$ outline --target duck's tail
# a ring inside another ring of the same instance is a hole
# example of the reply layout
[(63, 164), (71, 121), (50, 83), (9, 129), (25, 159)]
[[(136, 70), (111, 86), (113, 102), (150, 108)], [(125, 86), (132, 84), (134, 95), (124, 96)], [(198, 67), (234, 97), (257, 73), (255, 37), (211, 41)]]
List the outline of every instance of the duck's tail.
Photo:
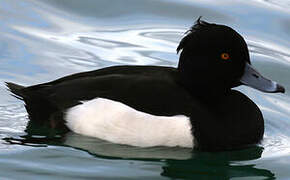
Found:
[(10, 91), (11, 92), (14, 94), (12, 95), (19, 99), (23, 100), (24, 98), (23, 88), (24, 90), (25, 88), (26, 87), (13, 83), (9, 82), (5, 82), (6, 84), (6, 85)]
[(51, 129), (52, 130), (58, 133), (67, 132), (68, 130), (63, 119), (63, 113), (53, 104), (44, 96), (39, 93), (34, 89), (30, 87), (26, 87), (13, 83), (9, 82), (5, 82), (12, 95), (17, 98), (25, 102), (25, 107), (28, 113), (30, 121), (27, 126), (25, 131), (30, 134), (48, 134), (52, 133)]

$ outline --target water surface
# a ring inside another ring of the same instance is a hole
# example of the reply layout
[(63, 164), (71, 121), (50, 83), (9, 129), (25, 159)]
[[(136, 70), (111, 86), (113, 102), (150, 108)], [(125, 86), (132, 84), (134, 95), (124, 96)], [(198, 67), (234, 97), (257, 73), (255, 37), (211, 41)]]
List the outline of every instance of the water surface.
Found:
[[(82, 0), (1, 0), (0, 5), (0, 156), (0, 179), (276, 179), (290, 179), (290, 18), (290, 3), (286, 0), (264, 0), (234, 1), (222, 0), (218, 1), (160, 0), (116, 0)], [(206, 20), (231, 26), (244, 36), (249, 46), (252, 62), (262, 74), (284, 85), (286, 89), (286, 94), (265, 94), (247, 87), (237, 88), (251, 98), (262, 110), (265, 120), (265, 137), (261, 145), (240, 151), (213, 153), (192, 152), (190, 149), (157, 147), (151, 148), (142, 148), (119, 145), (71, 133), (62, 138), (47, 139), (36, 137), (22, 144), (18, 141), (4, 141), (8, 138), (22, 139), (28, 119), (22, 102), (10, 96), (3, 82), (10, 81), (25, 85), (31, 85), (55, 79), (73, 73), (97, 69), (108, 66), (129, 64), (134, 65), (151, 65), (176, 66), (178, 59), (175, 49), (183, 34), (200, 15)]]

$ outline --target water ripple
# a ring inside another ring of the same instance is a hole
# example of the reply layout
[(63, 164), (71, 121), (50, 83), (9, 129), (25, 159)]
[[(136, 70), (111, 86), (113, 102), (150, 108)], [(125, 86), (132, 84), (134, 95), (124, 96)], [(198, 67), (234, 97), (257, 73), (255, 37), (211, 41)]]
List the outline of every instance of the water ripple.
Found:
[(249, 46), (249, 49), (251, 53), (265, 57), (269, 57), (273, 58), (277, 60), (281, 63), (283, 63), (286, 65), (290, 66), (290, 49), (286, 47), (277, 45), (272, 42), (272, 43), (257, 39), (255, 39), (251, 38), (251, 39), (247, 41)]
[(99, 67), (100, 65), (113, 64), (131, 64), (146, 65), (150, 64), (163, 65), (176, 65), (178, 58), (175, 51), (177, 45), (176, 40), (180, 38), (183, 30), (179, 29), (164, 29), (160, 28), (146, 29), (148, 28), (140, 29), (118, 29), (118, 31), (100, 31), (77, 33), (72, 33), (65, 36), (52, 34), (35, 29), (19, 27), (15, 27), (19, 31), (23, 32), (38, 38), (67, 46), (81, 52), (81, 56), (62, 55), (60, 58), (64, 59), (77, 66), (83, 66), (85, 70), (88, 67)]

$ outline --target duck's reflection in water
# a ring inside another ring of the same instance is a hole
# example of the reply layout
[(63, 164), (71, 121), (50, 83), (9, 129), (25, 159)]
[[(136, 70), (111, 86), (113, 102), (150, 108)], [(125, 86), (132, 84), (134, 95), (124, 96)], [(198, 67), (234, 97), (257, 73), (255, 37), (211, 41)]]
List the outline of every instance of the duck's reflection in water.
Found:
[(241, 178), (268, 179), (275, 179), (275, 176), (270, 170), (257, 168), (255, 162), (250, 160), (255, 160), (260, 158), (263, 152), (263, 147), (258, 146), (254, 146), (247, 149), (235, 151), (217, 152), (201, 152), (186, 148), (180, 148), (176, 147), (172, 148), (166, 147), (157, 147), (147, 148), (133, 147), (124, 145), (114, 144), (94, 138), (82, 136), (74, 133), (69, 133), (62, 137), (52, 138), (46, 138), (39, 136), (25, 136), (21, 138), (5, 138), (6, 142), (13, 144), (19, 144), (31, 146), (44, 146), (49, 145), (66, 146), (85, 151), (98, 158), (111, 159), (119, 159), (157, 162), (161, 163), (162, 169), (161, 176), (165, 176), (170, 178), (185, 179), (215, 179), (219, 177), (218, 179), (229, 179), (241, 177)]

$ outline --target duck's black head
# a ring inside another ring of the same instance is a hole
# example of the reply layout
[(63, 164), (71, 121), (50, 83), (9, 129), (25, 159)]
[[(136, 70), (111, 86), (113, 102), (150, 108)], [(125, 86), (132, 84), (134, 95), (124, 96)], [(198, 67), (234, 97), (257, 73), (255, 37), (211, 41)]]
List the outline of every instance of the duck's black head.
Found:
[(182, 50), (178, 66), (178, 70), (181, 76), (182, 82), (190, 91), (204, 93), (208, 95), (216, 95), (225, 94), (233, 87), (244, 84), (266, 92), (284, 92), (284, 88), (276, 83), (261, 76), (251, 65), (248, 48), (246, 43), (242, 36), (230, 27), (223, 25), (214, 24), (203, 21), (199, 18), (193, 26), (187, 32), (185, 37), (181, 41), (177, 49), (177, 53)]

